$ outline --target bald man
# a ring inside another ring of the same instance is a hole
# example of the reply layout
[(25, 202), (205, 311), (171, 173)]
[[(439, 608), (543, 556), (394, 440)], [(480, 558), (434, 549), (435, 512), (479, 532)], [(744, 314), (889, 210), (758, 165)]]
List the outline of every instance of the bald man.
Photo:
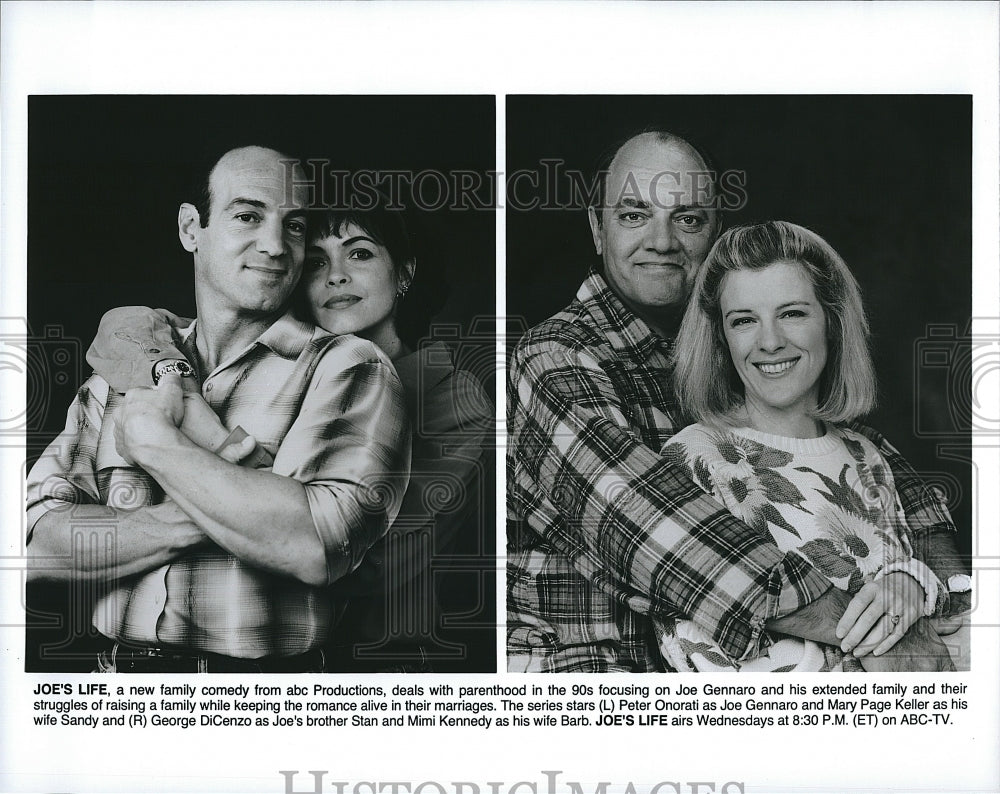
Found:
[[(294, 318), (285, 308), (301, 273), (306, 242), (304, 180), (296, 162), (275, 150), (254, 146), (228, 150), (212, 166), (199, 202), (181, 204), (177, 220), (180, 243), (193, 256), (197, 320), (175, 338), (187, 360), (156, 360), (152, 365), (153, 388), (134, 388), (122, 397), (96, 374), (83, 385), (69, 411), (66, 428), (27, 475), (29, 575), (36, 579), (81, 579), (108, 584), (93, 616), (94, 627), (109, 640), (98, 662), (99, 670), (143, 672), (289, 672), (322, 670), (322, 647), (340, 609), (328, 587), (356, 567), (369, 547), (382, 536), (398, 510), (409, 471), (409, 433), (400, 385), (391, 364), (373, 344), (350, 336), (337, 337)], [(227, 427), (255, 440), (268, 453), (260, 469), (238, 465), (215, 449), (205, 449), (184, 433), (185, 391), (194, 385)], [(73, 554), (97, 532), (107, 533), (97, 553)]]
[[(667, 669), (657, 647), (651, 620), (684, 616), (696, 622), (736, 661), (757, 654), (768, 642), (765, 628), (851, 649), (874, 641), (863, 626), (842, 637), (835, 633), (850, 599), (799, 555), (781, 552), (769, 537), (747, 527), (658, 455), (664, 443), (682, 427), (670, 386), (670, 351), (696, 275), (720, 231), (718, 182), (706, 157), (688, 141), (661, 129), (633, 135), (599, 168), (597, 202), (587, 210), (595, 249), (599, 258), (568, 307), (527, 333), (513, 352), (508, 375), (508, 509), (507, 642), (509, 670), (531, 672), (649, 672)], [(875, 438), (893, 471), (907, 515), (915, 530), (954, 536), (948, 515), (895, 450)], [(951, 664), (937, 637), (919, 638), (912, 629), (887, 658), (867, 662), (890, 669), (945, 669)]]

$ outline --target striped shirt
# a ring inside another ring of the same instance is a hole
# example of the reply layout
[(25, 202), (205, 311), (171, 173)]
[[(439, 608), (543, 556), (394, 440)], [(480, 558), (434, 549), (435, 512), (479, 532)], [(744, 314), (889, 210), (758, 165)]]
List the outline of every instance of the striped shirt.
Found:
[[(370, 343), (351, 336), (336, 337), (285, 315), (240, 353), (201, 378), (202, 394), (228, 427), (241, 426), (274, 456), (272, 472), (303, 482), (316, 531), (325, 546), (329, 583), (356, 569), (367, 549), (383, 535), (399, 509), (409, 473), (409, 430), (401, 387), (390, 362)], [(163, 645), (246, 658), (304, 653), (325, 641), (339, 609), (328, 588), (318, 588), (253, 568), (214, 545), (142, 575), (119, 581), (97, 605), (93, 625), (109, 638), (138, 644)], [(131, 510), (163, 501), (163, 491), (148, 474), (121, 459), (114, 443), (114, 413), (122, 398), (97, 375), (85, 382), (70, 408), (65, 431), (52, 443), (28, 475), (28, 543), (34, 523), (50, 509), (71, 509), (74, 503), (101, 504)], [(178, 346), (195, 362), (195, 325), (186, 330)]]
[[(529, 331), (514, 350), (508, 371), (508, 529), (507, 624), (508, 666), (511, 671), (578, 672), (644, 672), (664, 669), (654, 645), (651, 618), (689, 618), (736, 660), (761, 651), (767, 643), (765, 621), (793, 612), (828, 590), (831, 582), (795, 552), (782, 553), (767, 534), (746, 526), (659, 455), (660, 448), (680, 427), (670, 385), (671, 341), (658, 337), (612, 293), (601, 275), (592, 271), (568, 308)], [(868, 433), (890, 466), (915, 536), (928, 532), (955, 532), (939, 501), (892, 447), (874, 433)]]

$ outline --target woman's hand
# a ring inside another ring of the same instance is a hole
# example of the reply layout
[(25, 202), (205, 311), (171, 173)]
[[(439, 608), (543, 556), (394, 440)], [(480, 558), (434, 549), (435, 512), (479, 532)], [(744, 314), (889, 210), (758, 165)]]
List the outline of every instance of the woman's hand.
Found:
[(180, 428), (187, 438), (204, 449), (215, 452), (222, 458), (231, 463), (238, 464), (257, 449), (254, 436), (246, 435), (239, 439), (226, 443), (230, 436), (230, 432), (222, 423), (211, 407), (198, 392), (185, 392), (183, 403), (184, 413)]
[(841, 650), (854, 653), (859, 659), (871, 653), (878, 657), (894, 646), (923, 614), (925, 595), (923, 588), (916, 579), (903, 572), (893, 572), (878, 580), (865, 585), (854, 596), (837, 625), (836, 635), (842, 639)]
[(883, 655), (870, 654), (860, 660), (866, 672), (921, 672), (954, 671), (955, 667), (947, 648), (933, 629), (929, 620), (921, 616), (905, 634), (897, 632), (900, 636), (899, 644)]
[(188, 439), (204, 449), (214, 451), (225, 441), (229, 434), (229, 430), (225, 427), (212, 408), (208, 404), (198, 391), (184, 393), (183, 412), (183, 420), (180, 425), (180, 429)]

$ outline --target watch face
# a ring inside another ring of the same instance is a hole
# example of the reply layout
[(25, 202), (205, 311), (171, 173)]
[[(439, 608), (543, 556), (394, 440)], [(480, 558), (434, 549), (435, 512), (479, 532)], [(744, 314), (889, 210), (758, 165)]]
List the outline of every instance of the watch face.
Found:
[(163, 375), (170, 373), (175, 373), (182, 377), (195, 377), (195, 371), (188, 362), (184, 360), (162, 360), (153, 365), (153, 378), (154, 384), (157, 384)]
[(962, 593), (970, 591), (972, 588), (972, 581), (970, 576), (966, 575), (955, 575), (948, 578), (948, 588), (951, 593)]

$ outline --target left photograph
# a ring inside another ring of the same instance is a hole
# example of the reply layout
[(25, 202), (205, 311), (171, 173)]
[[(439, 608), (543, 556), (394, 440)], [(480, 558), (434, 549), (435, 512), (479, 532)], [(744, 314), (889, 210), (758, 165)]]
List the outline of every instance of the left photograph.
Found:
[(495, 535), (495, 98), (487, 96), (33, 96), (29, 100), (26, 519), (22, 531), (28, 561), (25, 667), (28, 672), (428, 673), (496, 671)]

